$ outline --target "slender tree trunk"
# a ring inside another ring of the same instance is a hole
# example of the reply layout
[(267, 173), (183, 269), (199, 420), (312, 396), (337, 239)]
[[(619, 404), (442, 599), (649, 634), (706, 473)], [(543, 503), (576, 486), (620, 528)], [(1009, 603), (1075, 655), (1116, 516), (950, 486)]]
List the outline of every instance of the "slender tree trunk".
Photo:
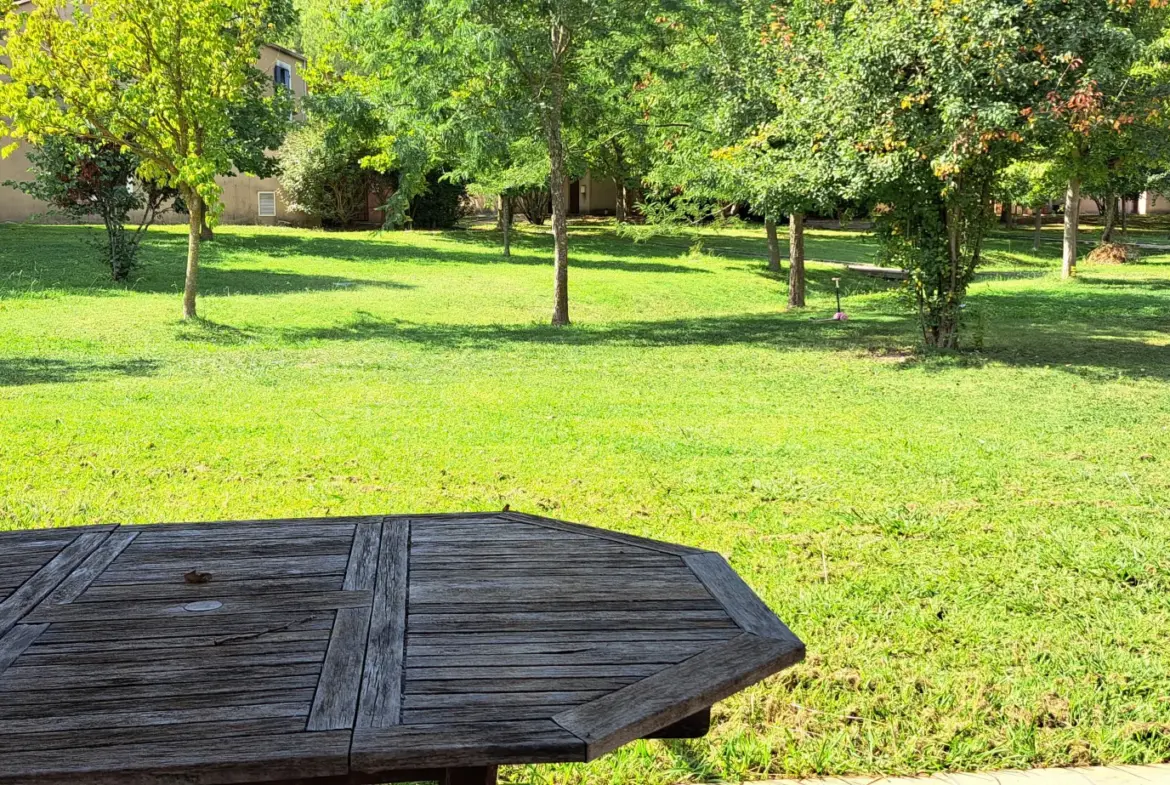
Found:
[(1075, 276), (1078, 251), (1078, 238), (1080, 207), (1080, 188), (1081, 184), (1079, 178), (1074, 177), (1069, 181), (1065, 199), (1062, 268), (1062, 278), (1070, 278)]
[(790, 215), (789, 236), (789, 252), (790, 256), (788, 306), (792, 308), (801, 308), (805, 306), (805, 293), (806, 285), (804, 239), (804, 214), (798, 212)]
[(1128, 241), (1128, 225), (1127, 218), (1128, 214), (1126, 197), (1122, 197), (1120, 207), (1120, 220), (1123, 237), (1122, 238), (1122, 242)]
[(511, 196), (501, 196), (500, 220), (503, 238), (503, 257), (510, 257), (510, 235), (512, 223), (512, 215), (513, 209)]
[[(550, 186), (552, 201), (552, 227), (554, 242), (554, 309), (551, 322), (554, 326), (569, 325), (567, 206), (566, 175), (562, 134), (563, 94), (564, 89), (562, 68), (558, 65), (553, 70), (549, 83), (549, 105), (545, 114), (545, 122), (550, 161)], [(554, 43), (565, 39), (568, 33), (562, 26), (554, 21), (553, 32)]]
[(617, 223), (624, 223), (626, 220), (626, 187), (623, 180), (617, 180), (616, 185), (615, 215)]
[(1010, 199), (1005, 199), (1002, 205), (1001, 222), (1009, 229), (1014, 228), (1014, 206)]
[(199, 266), (203, 204), (201, 198), (189, 191), (185, 196), (185, 201), (188, 205), (189, 215), (188, 253), (185, 280), (183, 304), (183, 318), (187, 320), (197, 318), (196, 307), (197, 282)]
[(1043, 220), (1043, 215), (1040, 207), (1033, 207), (1034, 234), (1033, 241), (1033, 251), (1036, 252), (1040, 251), (1042, 232)]
[(774, 219), (770, 218), (765, 218), (765, 227), (767, 240), (768, 256), (768, 267), (769, 271), (778, 274), (782, 272), (782, 263), (776, 223)]
[(1117, 199), (1115, 195), (1111, 194), (1107, 194), (1104, 203), (1103, 229), (1101, 239), (1102, 243), (1112, 243), (1113, 235), (1117, 220)]

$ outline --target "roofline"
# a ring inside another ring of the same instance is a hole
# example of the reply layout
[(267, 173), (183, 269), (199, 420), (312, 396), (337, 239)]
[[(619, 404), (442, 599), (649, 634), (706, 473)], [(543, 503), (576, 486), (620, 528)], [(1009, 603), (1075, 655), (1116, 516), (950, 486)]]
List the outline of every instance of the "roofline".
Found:
[(307, 62), (307, 58), (304, 54), (275, 43), (266, 42), (261, 45), (265, 46), (296, 59), (303, 64)]

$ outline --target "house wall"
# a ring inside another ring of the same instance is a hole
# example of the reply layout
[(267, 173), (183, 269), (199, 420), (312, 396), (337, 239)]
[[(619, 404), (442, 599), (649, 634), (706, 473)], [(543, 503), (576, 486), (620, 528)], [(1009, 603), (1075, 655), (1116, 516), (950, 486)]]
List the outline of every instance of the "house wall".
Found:
[[(222, 198), (225, 208), (221, 222), (231, 224), (251, 224), (304, 223), (306, 216), (289, 210), (276, 178), (263, 179), (246, 175), (216, 178), (223, 190)], [(14, 189), (0, 185), (0, 222), (38, 222), (53, 223), (61, 220), (45, 214), (46, 205)], [(271, 76), (278, 61), (290, 68), (292, 89), (296, 97), (304, 96), (307, 90), (303, 75), (304, 59), (300, 55), (279, 47), (263, 45), (255, 66), (265, 73)], [(0, 182), (30, 180), (28, 160), (21, 148), (9, 157), (0, 161)], [(277, 216), (263, 218), (259, 216), (259, 194), (264, 191), (276, 192)], [(160, 223), (185, 223), (185, 216), (171, 213), (160, 217)], [(0, 149), (14, 141), (0, 136)]]

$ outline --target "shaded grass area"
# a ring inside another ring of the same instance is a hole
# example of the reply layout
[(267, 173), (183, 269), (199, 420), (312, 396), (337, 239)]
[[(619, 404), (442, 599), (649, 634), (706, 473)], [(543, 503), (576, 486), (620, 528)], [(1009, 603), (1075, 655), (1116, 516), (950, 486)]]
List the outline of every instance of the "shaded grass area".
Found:
[[(552, 277), (546, 236), (521, 230), (512, 260), (501, 259), (493, 231), (373, 235), (225, 227), (206, 251), (200, 323), (179, 322), (184, 237), (178, 228), (151, 231), (142, 269), (128, 287), (109, 284), (77, 227), (0, 226), (0, 527), (433, 510), (520, 508), (718, 550), (809, 644), (808, 662), (716, 707), (717, 726), (706, 740), (638, 743), (589, 766), (518, 767), (505, 773), (515, 782), (654, 784), (811, 773), (896, 772), (1170, 760), (1170, 257), (1151, 256), (1133, 266), (1083, 267), (1079, 281), (1062, 283), (1056, 248), (1033, 255), (1026, 238), (993, 240), (989, 265), (973, 288), (966, 341), (983, 349), (957, 356), (923, 356), (897, 286), (827, 265), (811, 264), (809, 309), (784, 311), (784, 283), (764, 271), (761, 232), (749, 227), (692, 237), (633, 243), (593, 223), (573, 228), (572, 328), (549, 328)], [(869, 260), (875, 248), (866, 238), (833, 229), (810, 233), (810, 256)], [(831, 322), (833, 276), (842, 276), (849, 322)]]

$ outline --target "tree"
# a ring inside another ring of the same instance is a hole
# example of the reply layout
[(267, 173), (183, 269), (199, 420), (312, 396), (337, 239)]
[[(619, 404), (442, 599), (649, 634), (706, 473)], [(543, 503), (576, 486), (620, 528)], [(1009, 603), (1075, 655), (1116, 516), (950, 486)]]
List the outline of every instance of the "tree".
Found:
[[(554, 301), (552, 324), (569, 324), (567, 190), (571, 152), (566, 144), (569, 108), (591, 89), (581, 62), (591, 42), (655, 26), (652, 4), (623, 0), (494, 0), (386, 0), (378, 3), (355, 5), (331, 16), (339, 37), (351, 45), (333, 47), (347, 70), (346, 81), (374, 101), (386, 126), (387, 164), (400, 158), (392, 145), (424, 135), (429, 166), (410, 171), (424, 173), (435, 160), (462, 158), (443, 154), (450, 150), (502, 149), (509, 141), (507, 133), (518, 126), (511, 118), (531, 123), (539, 132), (548, 161), (554, 247)], [(501, 170), (510, 164), (501, 158)]]
[(1080, 202), (1084, 193), (1096, 191), (1106, 206), (1114, 204), (1120, 188), (1143, 179), (1142, 163), (1158, 159), (1165, 144), (1165, 107), (1167, 75), (1161, 61), (1166, 27), (1170, 13), (1166, 3), (1111, 2), (1107, 0), (1049, 0), (1034, 7), (1030, 46), (1045, 73), (1040, 77), (1047, 91), (1029, 116), (1033, 136), (1044, 144), (1047, 156), (1063, 173), (1066, 182), (1062, 276), (1075, 276), (1079, 237)]
[[(135, 267), (141, 238), (157, 216), (178, 194), (172, 189), (158, 186), (150, 181), (137, 181), (135, 177), (140, 161), (109, 143), (53, 136), (29, 150), (27, 155), (34, 180), (3, 183), (46, 203), (52, 211), (79, 221), (97, 214), (105, 226), (105, 242), (101, 249), (114, 281), (125, 281)], [(141, 211), (137, 228), (128, 231), (127, 226), (133, 211)]]
[(804, 217), (807, 212), (832, 207), (840, 189), (833, 158), (820, 155), (815, 120), (805, 111), (804, 92), (821, 83), (811, 63), (794, 57), (788, 40), (775, 38), (779, 7), (770, 2), (718, 2), (685, 9), (674, 22), (680, 32), (658, 64), (649, 92), (654, 111), (650, 125), (658, 143), (651, 180), (662, 192), (671, 192), (670, 205), (693, 219), (705, 218), (729, 204), (745, 203), (764, 218), (771, 272), (782, 273), (777, 223), (787, 214), (789, 229), (788, 307), (805, 305)]
[(1033, 251), (1039, 251), (1042, 233), (1043, 217), (1042, 209), (1063, 197), (1064, 189), (1060, 173), (1050, 161), (1020, 160), (1010, 164), (1002, 173), (997, 190), (1000, 199), (1006, 204), (1010, 203), (1031, 209), (1034, 229), (1033, 240)]
[(942, 348), (958, 347), (964, 297), (983, 256), (983, 242), (994, 220), (993, 203), (999, 172), (1027, 152), (1031, 120), (1051, 90), (1052, 67), (1036, 35), (1065, 13), (1059, 0), (1019, 3), (1006, 0), (957, 0), (943, 4), (925, 0), (879, 0), (829, 5), (803, 1), (778, 14), (770, 34), (796, 60), (819, 64), (815, 87), (801, 96), (816, 123), (822, 154), (835, 157), (847, 183), (846, 193), (875, 203), (874, 218), (885, 259), (908, 270), (925, 343)]
[(139, 158), (139, 177), (178, 189), (190, 211), (183, 318), (195, 319), (202, 214), (206, 209), (213, 225), (222, 211), (221, 194), (215, 175), (230, 168), (233, 146), (231, 112), (246, 89), (263, 31), (268, 0), (186, 0), (182, 3), (160, 3), (153, 0), (94, 0), (75, 15), (68, 0), (48, 0), (29, 14), (8, 13), (3, 24), (7, 32), (0, 51), (10, 64), (0, 68), (0, 116), (9, 118), (2, 132), (35, 143), (57, 134), (106, 142)]
[(346, 227), (367, 218), (370, 194), (378, 194), (380, 203), (385, 204), (396, 189), (396, 177), (364, 165), (365, 160), (377, 154), (378, 125), (365, 103), (329, 97), (313, 99), (308, 122), (288, 135), (279, 155), (282, 165), (280, 177), (281, 188), (293, 209), (320, 220), (326, 227)]

